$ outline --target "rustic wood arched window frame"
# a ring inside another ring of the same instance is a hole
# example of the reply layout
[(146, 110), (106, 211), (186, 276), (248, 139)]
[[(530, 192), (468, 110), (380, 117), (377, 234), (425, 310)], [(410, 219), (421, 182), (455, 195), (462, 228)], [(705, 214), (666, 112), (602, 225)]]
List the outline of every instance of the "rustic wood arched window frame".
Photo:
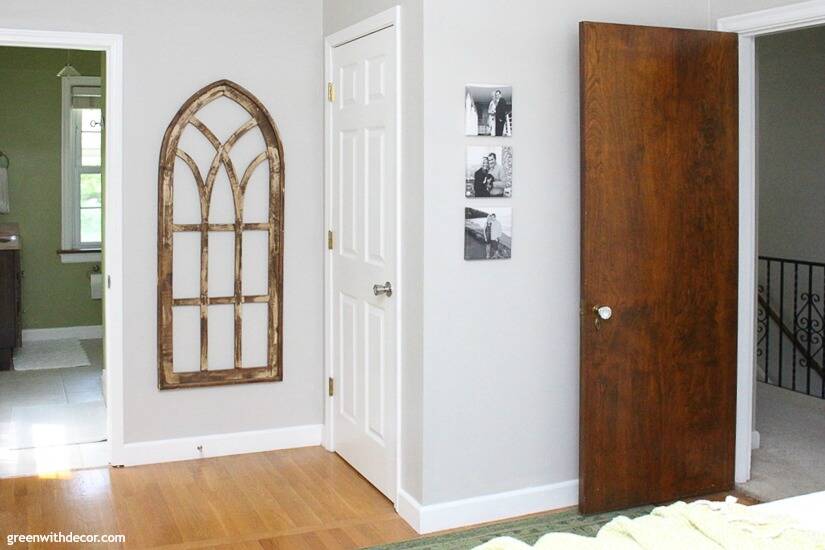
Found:
[[(158, 358), (159, 389), (167, 389), (255, 382), (278, 381), (282, 379), (282, 318), (284, 171), (283, 147), (274, 121), (264, 106), (247, 90), (229, 80), (221, 80), (204, 87), (186, 101), (172, 120), (165, 133), (160, 154), (159, 172), (158, 309)], [(200, 293), (196, 298), (175, 298), (172, 291), (173, 235), (177, 232), (200, 232)], [(200, 306), (200, 370), (193, 372), (175, 372), (173, 366), (173, 344), (172, 325), (173, 307)], [(232, 296), (210, 297), (208, 290), (208, 233), (218, 231), (234, 232), (234, 292)], [(242, 233), (246, 231), (268, 231), (268, 293), (264, 295), (243, 295), (241, 283), (242, 263)], [(228, 369), (208, 370), (208, 305), (234, 305), (234, 364)], [(267, 365), (241, 367), (242, 304), (267, 303)], [(197, 224), (175, 224), (173, 220), (174, 173), (177, 158), (191, 169), (197, 188), (200, 205), (201, 222)], [(252, 117), (239, 127), (223, 142), (196, 116), (203, 107), (222, 96), (241, 106)], [(244, 193), (254, 171), (263, 162), (268, 162), (269, 210), (268, 223), (243, 223)], [(209, 223), (210, 202), (215, 181), (221, 166), (225, 169), (231, 190), (235, 219), (233, 224)], [(179, 148), (180, 136), (189, 125), (205, 136), (216, 152), (204, 178), (192, 156)], [(245, 134), (255, 129), (261, 132), (266, 149), (247, 165), (239, 178), (230, 156), (233, 145)]]

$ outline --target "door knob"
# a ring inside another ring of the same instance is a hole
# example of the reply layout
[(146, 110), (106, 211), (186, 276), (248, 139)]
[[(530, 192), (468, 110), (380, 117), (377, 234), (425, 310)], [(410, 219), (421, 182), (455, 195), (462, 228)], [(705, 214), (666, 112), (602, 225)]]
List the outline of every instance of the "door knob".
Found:
[(609, 320), (612, 316), (613, 312), (611, 306), (593, 306), (593, 310), (601, 320)]
[(390, 282), (387, 282), (382, 285), (378, 284), (373, 285), (373, 291), (376, 296), (384, 295), (387, 297), (392, 297), (392, 286)]
[(596, 315), (595, 322), (595, 326), (598, 331), (600, 329), (600, 325), (602, 320), (609, 320), (612, 316), (613, 312), (611, 306), (593, 306), (592, 310)]

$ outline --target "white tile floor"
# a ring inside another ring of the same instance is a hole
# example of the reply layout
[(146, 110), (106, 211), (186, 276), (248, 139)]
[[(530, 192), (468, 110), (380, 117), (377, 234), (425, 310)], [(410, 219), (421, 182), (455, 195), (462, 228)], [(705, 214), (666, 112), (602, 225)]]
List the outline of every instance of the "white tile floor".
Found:
[[(105, 441), (62, 445), (78, 441), (92, 441), (106, 434), (106, 423), (101, 381), (102, 359), (102, 340), (86, 340), (81, 342), (91, 362), (91, 366), (29, 371), (0, 371), (0, 477), (27, 475), (43, 475), (73, 469), (103, 466), (109, 462), (108, 445)], [(43, 425), (43, 418), (48, 418), (49, 433), (40, 432), (40, 436), (32, 435), (33, 421)], [(33, 444), (34, 448), (16, 449)]]
[(108, 464), (110, 456), (108, 442), (104, 442), (26, 449), (13, 451), (0, 449), (0, 478), (27, 476), (54, 477), (59, 477), (72, 470), (91, 468), (99, 468)]

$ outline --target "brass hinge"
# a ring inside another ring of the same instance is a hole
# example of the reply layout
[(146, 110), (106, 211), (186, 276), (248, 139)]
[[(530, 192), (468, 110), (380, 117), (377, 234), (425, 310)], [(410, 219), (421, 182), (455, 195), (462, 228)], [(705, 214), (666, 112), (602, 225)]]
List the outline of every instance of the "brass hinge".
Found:
[(334, 394), (334, 380), (331, 376), (328, 379), (328, 394), (331, 398)]
[(327, 244), (328, 250), (333, 250), (334, 246), (334, 235), (332, 230), (328, 230), (327, 240)]
[(328, 82), (327, 91), (328, 101), (334, 103), (335, 101), (335, 87), (333, 82)]

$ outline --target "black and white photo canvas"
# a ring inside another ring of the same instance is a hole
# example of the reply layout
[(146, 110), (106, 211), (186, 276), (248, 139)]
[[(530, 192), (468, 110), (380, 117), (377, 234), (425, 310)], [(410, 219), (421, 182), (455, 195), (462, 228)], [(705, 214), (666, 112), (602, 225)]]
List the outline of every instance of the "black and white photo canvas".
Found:
[(511, 258), (512, 242), (512, 207), (489, 207), (475, 208), (465, 207), (465, 260), (483, 260), (506, 259)]
[(511, 85), (467, 84), (465, 88), (465, 133), (469, 136), (512, 136), (513, 114), (513, 93)]
[(512, 197), (512, 182), (513, 160), (512, 147), (506, 146), (481, 146), (471, 145), (466, 148), (465, 179), (465, 196), (469, 198)]

